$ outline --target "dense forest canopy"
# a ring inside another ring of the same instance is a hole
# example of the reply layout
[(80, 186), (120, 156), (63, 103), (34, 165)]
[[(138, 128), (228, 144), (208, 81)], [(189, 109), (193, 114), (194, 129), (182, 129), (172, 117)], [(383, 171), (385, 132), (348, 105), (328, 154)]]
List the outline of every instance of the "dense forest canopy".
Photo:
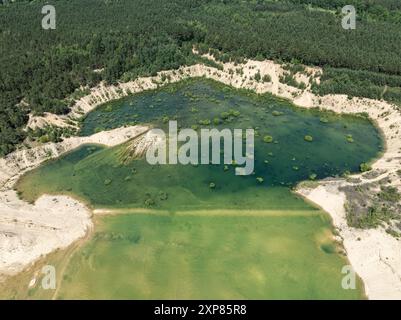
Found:
[[(102, 80), (112, 83), (118, 81), (127, 81), (142, 75), (151, 75), (160, 70), (176, 68), (182, 65), (195, 63), (199, 58), (194, 56), (191, 49), (195, 45), (204, 50), (211, 48), (221, 51), (218, 58), (224, 61), (238, 58), (275, 59), (323, 66), (327, 71), (321, 87), (315, 88), (316, 92), (325, 93), (332, 92), (381, 98), (383, 86), (389, 86), (385, 98), (394, 101), (401, 101), (400, 85), (401, 81), (401, 0), (261, 0), (257, 1), (229, 0), (55, 0), (50, 3), (56, 7), (57, 17), (57, 30), (42, 30), (41, 25), (41, 9), (46, 1), (0, 1), (0, 134), (0, 154), (4, 155), (14, 149), (16, 144), (22, 141), (25, 135), (23, 129), (29, 113), (40, 114), (46, 111), (60, 114), (68, 112), (70, 105), (74, 101), (64, 99), (82, 86), (93, 86)], [(341, 26), (341, 7), (351, 3), (357, 8), (358, 18), (356, 30), (344, 30)]]

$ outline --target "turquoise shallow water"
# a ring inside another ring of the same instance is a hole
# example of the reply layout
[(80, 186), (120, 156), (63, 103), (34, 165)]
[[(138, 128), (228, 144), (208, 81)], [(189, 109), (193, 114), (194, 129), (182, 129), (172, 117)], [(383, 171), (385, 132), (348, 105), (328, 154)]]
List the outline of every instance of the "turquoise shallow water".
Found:
[[(68, 191), (88, 200), (93, 206), (125, 206), (142, 207), (147, 199), (159, 206), (173, 209), (177, 206), (197, 206), (205, 203), (236, 207), (241, 206), (258, 205), (251, 202), (247, 204), (247, 198), (241, 195), (253, 194), (265, 198), (265, 193), (288, 193), (291, 186), (314, 175), (318, 179), (342, 174), (346, 171), (357, 172), (360, 164), (376, 157), (382, 147), (379, 133), (369, 121), (363, 118), (344, 116), (292, 107), (287, 101), (279, 100), (269, 95), (259, 96), (246, 91), (239, 91), (207, 80), (191, 80), (155, 91), (147, 92), (107, 104), (88, 114), (83, 122), (81, 135), (93, 134), (97, 128), (110, 129), (131, 123), (131, 117), (135, 118), (136, 123), (148, 123), (167, 130), (167, 120), (176, 120), (181, 127), (206, 128), (251, 128), (255, 129), (255, 168), (253, 176), (235, 176), (234, 166), (214, 165), (150, 165), (143, 159), (122, 163), (122, 155), (126, 149), (125, 145), (109, 149), (94, 147), (84, 147), (29, 173), (20, 185), (28, 181), (35, 186), (21, 190), (31, 200), (44, 191), (58, 192)], [(273, 136), (273, 143), (267, 143), (263, 140), (266, 135)], [(166, 200), (158, 201), (162, 192), (170, 194)], [(305, 134), (314, 137), (312, 142), (305, 141)], [(262, 207), (271, 206), (270, 201), (263, 201)], [(264, 178), (263, 184), (256, 182), (257, 177)], [(215, 183), (216, 189), (210, 190), (210, 183)], [(211, 121), (211, 125), (200, 125), (207, 120)], [(291, 206), (291, 202), (281, 201), (285, 205)], [(233, 201), (237, 197), (241, 197), (241, 202)], [(216, 118), (220, 124), (215, 125)]]
[[(104, 105), (87, 115), (82, 124), (81, 135), (89, 135), (97, 131), (131, 124), (148, 123), (166, 130), (168, 120), (176, 120), (182, 128), (253, 128), (255, 132), (255, 174), (248, 176), (234, 176), (234, 166), (214, 165), (150, 165), (143, 159), (123, 163), (122, 158), (128, 144), (107, 148), (88, 144), (27, 174), (17, 183), (17, 189), (25, 199), (33, 201), (44, 193), (68, 193), (83, 199), (94, 207), (118, 209), (127, 215), (98, 218), (94, 237), (83, 250), (76, 253), (67, 274), (69, 280), (64, 282), (63, 297), (74, 297), (197, 298), (362, 298), (360, 282), (355, 292), (341, 290), (341, 267), (348, 262), (337, 252), (337, 248), (331, 237), (331, 228), (328, 216), (291, 193), (291, 187), (313, 175), (318, 179), (342, 174), (346, 171), (357, 171), (361, 163), (375, 158), (382, 148), (380, 134), (367, 119), (296, 108), (287, 102), (268, 95), (261, 96), (245, 91), (240, 91), (209, 81), (196, 79), (168, 86), (159, 90), (146, 92)], [(173, 289), (181, 279), (184, 283), (179, 295)], [(116, 276), (116, 283), (111, 284), (112, 279), (107, 276), (110, 271)], [(266, 135), (274, 137), (271, 143), (263, 142)], [(138, 258), (145, 252), (150, 253), (149, 259)], [(305, 141), (305, 135), (313, 136), (313, 142)], [(163, 290), (159, 289), (165, 284), (175, 284)], [(116, 269), (121, 271), (121, 277), (112, 272)], [(230, 243), (238, 243), (236, 252)], [(136, 241), (123, 241), (133, 237), (134, 232)], [(122, 276), (132, 272), (128, 280)], [(265, 180), (261, 183), (257, 181), (258, 176)], [(175, 265), (172, 261), (180, 261), (180, 265)], [(93, 267), (97, 273), (91, 274)], [(242, 285), (240, 279), (248, 283)]]

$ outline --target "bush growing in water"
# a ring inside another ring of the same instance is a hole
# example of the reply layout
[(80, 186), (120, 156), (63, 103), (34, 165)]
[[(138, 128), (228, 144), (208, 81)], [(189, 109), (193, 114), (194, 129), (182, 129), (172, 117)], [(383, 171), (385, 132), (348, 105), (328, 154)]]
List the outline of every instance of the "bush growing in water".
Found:
[(231, 109), (229, 110), (229, 114), (235, 117), (241, 116), (240, 115), (240, 111)]
[(304, 140), (308, 142), (312, 142), (313, 141), (313, 137), (309, 135), (305, 135)]
[(216, 117), (216, 118), (213, 119), (214, 126), (215, 125), (217, 125), (221, 124), (221, 119)]
[(267, 136), (264, 136), (263, 140), (265, 143), (269, 143), (273, 142), (273, 137), (269, 135), (265, 135)]
[(237, 117), (241, 116), (240, 115), (240, 111), (232, 109), (231, 109), (227, 112), (222, 112), (220, 115), (220, 117), (224, 120), (230, 120), (230, 118)]
[(228, 112), (222, 112), (221, 114), (221, 118), (224, 120), (228, 119), (230, 115)]
[(360, 166), (360, 171), (362, 172), (366, 172), (371, 170), (372, 169), (370, 165), (366, 163), (361, 163)]
[(200, 120), (197, 122), (201, 125), (210, 125), (211, 123), (212, 122), (208, 119), (204, 119), (206, 120)]

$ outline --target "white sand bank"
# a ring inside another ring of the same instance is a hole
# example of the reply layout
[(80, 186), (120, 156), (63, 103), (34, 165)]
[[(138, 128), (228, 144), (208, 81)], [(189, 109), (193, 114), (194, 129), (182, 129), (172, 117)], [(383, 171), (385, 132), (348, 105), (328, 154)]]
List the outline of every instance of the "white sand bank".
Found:
[(333, 220), (333, 224), (338, 230), (342, 239), (349, 260), (354, 270), (363, 280), (365, 287), (365, 292), (370, 299), (401, 299), (401, 242), (396, 239), (381, 229), (362, 230), (349, 227), (346, 223), (344, 205), (346, 200), (344, 193), (338, 191), (338, 184), (334, 184), (326, 183), (313, 190), (302, 190), (298, 192), (303, 195), (313, 202), (319, 204), (325, 211), (329, 212)]

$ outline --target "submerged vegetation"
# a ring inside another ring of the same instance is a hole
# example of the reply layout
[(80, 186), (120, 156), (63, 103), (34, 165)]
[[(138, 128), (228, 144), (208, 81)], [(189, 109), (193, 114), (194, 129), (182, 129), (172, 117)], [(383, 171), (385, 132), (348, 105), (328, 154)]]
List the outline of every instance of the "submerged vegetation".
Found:
[[(237, 177), (232, 173), (238, 164), (205, 166), (150, 166), (142, 157), (123, 161), (121, 156), (129, 150), (129, 143), (110, 148), (93, 145), (84, 146), (25, 175), (16, 186), (18, 195), (31, 203), (44, 193), (74, 195), (94, 207), (118, 210), (128, 214), (96, 218), (96, 232), (87, 244), (75, 252), (62, 278), (58, 298), (238, 298), (360, 298), (362, 289), (345, 291), (340, 288), (341, 268), (345, 262), (332, 238), (330, 223), (325, 215), (291, 193), (291, 188), (302, 179), (311, 186), (316, 179), (358, 171), (371, 171), (369, 161), (381, 148), (379, 134), (366, 119), (311, 110), (297, 110), (286, 101), (198, 79), (186, 81), (103, 105), (83, 118), (80, 136), (128, 125), (147, 123), (165, 128), (169, 120), (177, 120), (180, 125), (198, 130), (207, 127), (253, 128), (255, 132), (255, 171), (250, 177)], [(401, 32), (399, 28), (401, 6), (390, 0), (307, 0), (259, 1), (181, 0), (57, 1), (57, 32), (40, 30), (40, 8), (46, 1), (28, 1), (0, 4), (0, 153), (5, 156), (27, 137), (38, 142), (58, 141), (76, 132), (53, 127), (23, 131), (29, 114), (42, 115), (45, 111), (65, 115), (78, 98), (101, 81), (112, 84), (199, 62), (221, 69), (221, 62), (243, 63), (245, 58), (270, 59), (285, 63), (281, 81), (304, 90), (307, 85), (295, 79), (296, 72), (311, 77), (313, 91), (318, 94), (337, 93), (401, 102)], [(350, 224), (361, 228), (383, 225), (390, 234), (398, 235), (400, 230), (394, 225), (401, 195), (384, 182), (346, 190), (357, 196), (347, 203), (347, 218)], [(358, 29), (352, 33), (341, 29), (340, 8), (346, 4), (359, 4)], [(301, 64), (320, 65), (324, 70), (319, 86)], [(216, 62), (204, 59), (193, 53), (194, 46), (200, 53), (208, 53), (216, 57)], [(257, 72), (254, 81), (270, 82), (271, 78)], [(367, 208), (358, 202), (375, 191)], [(35, 295), (39, 289), (29, 289), (29, 295)], [(310, 272), (317, 264), (319, 269), (311, 276)]]
[[(261, 134), (255, 141), (255, 174), (240, 177), (232, 174), (237, 163), (205, 166), (159, 165), (151, 166), (142, 158), (121, 161), (121, 154), (130, 147), (130, 142), (111, 148), (92, 145), (83, 147), (27, 173), (17, 184), (17, 189), (23, 198), (32, 201), (44, 193), (53, 194), (65, 193), (79, 197), (95, 208), (105, 208), (126, 214), (97, 217), (96, 232), (90, 241), (73, 255), (64, 275), (57, 298), (206, 298), (361, 298), (361, 288), (358, 280), (358, 290), (344, 291), (339, 285), (342, 275), (340, 271), (345, 262), (340, 247), (333, 240), (328, 217), (293, 194), (290, 188), (301, 180), (323, 178), (330, 175), (340, 175), (346, 170), (357, 172), (360, 160), (367, 161), (375, 155), (381, 146), (378, 132), (366, 119), (349, 116), (296, 108), (287, 101), (275, 98), (268, 94), (260, 95), (244, 90), (237, 90), (210, 80), (193, 79), (105, 104), (87, 115), (83, 122), (80, 135), (91, 135), (98, 126), (106, 129), (120, 127), (132, 121), (131, 114), (142, 123), (150, 123), (156, 127), (166, 128), (165, 117), (176, 119), (181, 128), (210, 119), (221, 119), (208, 125), (220, 128), (252, 128)], [(320, 137), (315, 143), (291, 143), (299, 138), (299, 132)], [(347, 143), (344, 139), (345, 134), (350, 134), (367, 143)], [(264, 143), (268, 127), (269, 133), (281, 143)], [(310, 269), (317, 264), (320, 268), (311, 276)], [(271, 113), (279, 109), (282, 115), (278, 118)], [(325, 124), (320, 121), (322, 115), (331, 121)], [(181, 284), (179, 292), (175, 289), (178, 278)], [(40, 288), (31, 291), (33, 296), (41, 292)]]
[[(269, 94), (260, 95), (244, 90), (237, 90), (213, 81), (204, 79), (191, 79), (164, 87), (155, 91), (145, 92), (103, 105), (87, 115), (83, 121), (80, 135), (91, 135), (99, 129), (107, 130), (123, 126), (136, 121), (140, 123), (152, 123), (155, 127), (166, 128), (165, 118), (177, 120), (180, 128), (191, 127), (193, 123), (200, 124), (196, 130), (205, 125), (209, 127), (254, 128), (256, 135), (260, 135), (260, 139), (255, 139), (255, 177), (244, 177), (237, 181), (253, 190), (259, 183), (263, 188), (257, 188), (258, 192), (265, 187), (278, 186), (290, 187), (302, 180), (313, 180), (359, 170), (361, 160), (369, 161), (381, 147), (379, 134), (366, 119), (349, 116), (339, 116), (332, 113), (315, 110), (304, 110), (293, 107), (287, 102), (273, 97)], [(158, 181), (158, 188), (165, 192), (171, 184), (178, 184), (174, 166), (158, 166), (149, 168), (144, 161), (137, 157), (133, 158), (129, 161), (124, 160), (131, 149), (129, 143), (109, 150), (100, 151), (94, 147), (84, 149), (71, 158), (67, 156), (65, 160), (59, 160), (30, 173), (18, 183), (18, 189), (27, 200), (34, 201), (42, 192), (57, 193), (66, 190), (99, 206), (142, 206), (170, 207), (177, 195), (170, 192), (165, 201), (160, 201), (159, 191), (140, 187), (146, 184), (142, 179)], [(214, 195), (218, 201), (237, 189), (236, 184), (227, 183), (236, 175), (226, 173), (237, 165), (233, 161), (231, 165), (203, 166), (186, 166), (181, 169), (187, 176), (186, 180), (199, 187), (201, 194), (209, 189), (217, 189)], [(292, 143), (299, 139), (297, 131), (304, 130), (307, 122), (308, 131), (304, 138), (309, 141), (312, 136), (319, 136), (319, 140), (309, 144)], [(352, 134), (356, 142), (351, 144), (344, 140), (344, 136)], [(81, 163), (70, 168), (70, 162), (77, 158)], [(31, 187), (30, 182), (38, 179), (44, 182)], [(271, 113), (280, 109), (282, 116), (277, 118)], [(97, 192), (92, 193), (92, 184), (97, 186)], [(117, 190), (125, 190), (124, 193), (113, 194)], [(329, 120), (324, 123), (320, 122), (322, 117)], [(91, 175), (95, 167), (97, 175)], [(59, 169), (53, 172), (52, 166)], [(266, 125), (270, 134), (266, 134)], [(213, 122), (209, 119), (220, 119)], [(347, 157), (346, 163), (343, 154)]]
[[(358, 299), (363, 298), (361, 281), (356, 282), (356, 290), (342, 290), (340, 285), (342, 277), (341, 269), (346, 262), (338, 253), (340, 249), (332, 240), (327, 217), (314, 210), (305, 210), (296, 214), (292, 211), (247, 211), (247, 215), (235, 210), (216, 215), (208, 210), (183, 212), (174, 215), (162, 214), (154, 211), (150, 214), (136, 212), (95, 218), (95, 231), (91, 239), (72, 255), (58, 285), (59, 289), (54, 296), (54, 290), (45, 290), (40, 286), (42, 274), (38, 274), (38, 284), (28, 290), (16, 290), (0, 291), (1, 298), (7, 293), (16, 299), (48, 299), (52, 297), (58, 299), (284, 299)], [(46, 263), (57, 266), (61, 262), (51, 256)]]

